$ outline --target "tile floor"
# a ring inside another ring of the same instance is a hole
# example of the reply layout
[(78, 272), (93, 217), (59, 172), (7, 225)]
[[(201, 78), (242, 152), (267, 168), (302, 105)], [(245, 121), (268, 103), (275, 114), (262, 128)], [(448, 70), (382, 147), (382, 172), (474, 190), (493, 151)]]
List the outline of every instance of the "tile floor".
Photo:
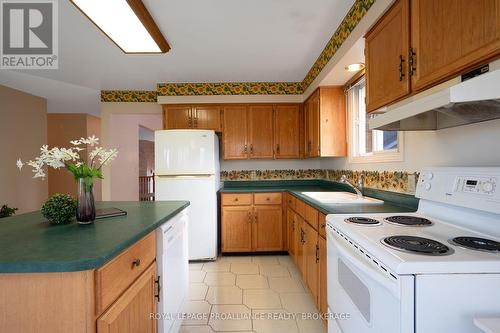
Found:
[(180, 333), (244, 332), (267, 333), (324, 333), (328, 331), (320, 319), (309, 319), (303, 318), (302, 314), (317, 314), (312, 298), (302, 282), (300, 274), (289, 256), (222, 256), (215, 262), (190, 264), (190, 286), (188, 298), (183, 311), (189, 316), (183, 322)]

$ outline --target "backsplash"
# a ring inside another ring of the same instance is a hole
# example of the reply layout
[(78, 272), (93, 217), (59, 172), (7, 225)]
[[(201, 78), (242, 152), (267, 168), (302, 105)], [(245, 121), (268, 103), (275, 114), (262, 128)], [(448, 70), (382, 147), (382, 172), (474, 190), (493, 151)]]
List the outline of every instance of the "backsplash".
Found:
[(365, 187), (409, 194), (414, 194), (419, 174), (415, 172), (385, 171), (362, 171), (340, 170), (306, 169), (298, 170), (252, 170), (230, 171), (221, 171), (221, 181), (248, 180), (289, 180), (312, 179), (322, 179), (334, 181), (338, 181), (344, 173), (352, 183), (356, 184), (361, 174), (365, 176)]

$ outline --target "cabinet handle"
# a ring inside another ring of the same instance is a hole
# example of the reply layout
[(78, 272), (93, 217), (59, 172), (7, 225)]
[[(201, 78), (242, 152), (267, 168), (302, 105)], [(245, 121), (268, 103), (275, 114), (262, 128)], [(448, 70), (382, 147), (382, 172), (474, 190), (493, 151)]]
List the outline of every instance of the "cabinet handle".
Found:
[(248, 213), (248, 222), (251, 223), (252, 223), (252, 213), (250, 210)]
[(157, 299), (157, 302), (160, 302), (160, 295), (161, 287), (160, 276), (157, 276), (157, 280), (156, 278), (155, 281), (154, 281), (157, 287), (157, 291), (154, 297)]
[(254, 214), (254, 222), (257, 223), (258, 221), (258, 217), (256, 211)]
[(268, 197), (267, 196), (266, 201), (270, 201), (270, 197)]
[(238, 198), (234, 198), (234, 201), (237, 202), (240, 200)]
[(324, 229), (326, 225), (323, 223), (322, 225), (321, 223), (321, 228), (323, 228)]
[(245, 144), (244, 147), (243, 151), (246, 155), (247, 151), (247, 144)]
[(198, 126), (198, 117), (197, 110), (195, 110), (194, 113), (194, 118), (193, 127), (197, 128)]
[(280, 155), (280, 146), (278, 143), (276, 146), (276, 154), (279, 155)]
[(132, 268), (137, 267), (139, 267), (141, 263), (141, 260), (139, 259), (135, 259), (132, 263)]
[(254, 155), (253, 154), (253, 144), (250, 144), (250, 154)]
[(310, 140), (308, 143), (308, 153), (311, 153), (312, 143)]
[(409, 75), (412, 76), (415, 74), (416, 70), (415, 66), (416, 60), (416, 53), (414, 48), (410, 47), (409, 52)]
[(317, 243), (316, 248), (316, 263), (319, 263), (319, 258), (320, 260), (319, 255), (319, 246)]
[(399, 81), (403, 81), (404, 76), (405, 78), (404, 68), (403, 64), (405, 60), (404, 59), (403, 55), (400, 55), (399, 58), (400, 58), (399, 67)]
[(191, 113), (188, 117), (188, 127), (191, 128), (192, 126), (192, 118)]
[(301, 243), (304, 244), (305, 244), (305, 238), (304, 240), (305, 235), (305, 231), (304, 233), (303, 229), (301, 229)]

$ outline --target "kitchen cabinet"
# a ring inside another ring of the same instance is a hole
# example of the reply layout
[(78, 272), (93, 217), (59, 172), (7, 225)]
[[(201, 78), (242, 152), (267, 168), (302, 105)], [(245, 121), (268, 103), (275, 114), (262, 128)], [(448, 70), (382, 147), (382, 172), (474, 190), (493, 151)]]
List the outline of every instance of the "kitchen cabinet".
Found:
[[(222, 244), (222, 252), (248, 252), (271, 251), (281, 251), (284, 249), (283, 232), (284, 234), (283, 222), (282, 194), (278, 193), (234, 194), (225, 192), (222, 196), (222, 217), (221, 222)], [(241, 203), (251, 203), (249, 206)]]
[(409, 34), (410, 28), (410, 0), (397, 0), (387, 12), (365, 36), (366, 78), (366, 107), (368, 112), (375, 110), (389, 103), (402, 98), (410, 93), (410, 79), (408, 73), (408, 52), (410, 44)]
[(304, 108), (305, 116), (305, 156), (309, 158), (320, 157), (327, 157), (346, 156), (347, 152), (345, 95), (342, 87), (319, 87), (305, 102)]
[(242, 159), (248, 159), (247, 129), (247, 107), (244, 105), (223, 106), (223, 126), (224, 130), (223, 135), (223, 156), (225, 160)]
[(273, 126), (274, 112), (273, 105), (250, 105), (248, 108), (248, 148), (249, 158), (254, 159), (273, 159), (274, 155), (274, 147), (273, 140), (274, 130)]
[(432, 0), (411, 0), (411, 33), (412, 47), (414, 54), (414, 69), (411, 78), (412, 88), (417, 91), (446, 79), (496, 56), (500, 53), (500, 0), (442, 0), (438, 1)]
[(365, 36), (366, 88), (366, 98), (367, 112), (371, 112), (435, 85), (499, 57), (500, 53), (500, 0), (480, 0), (476, 1), (462, 0), (397, 0), (392, 6)]
[(202, 129), (213, 130), (219, 132), (222, 130), (221, 107), (217, 105), (163, 105), (164, 121), (164, 129)]
[(303, 150), (301, 135), (301, 125), (302, 111), (300, 105), (294, 104), (285, 104), (275, 106), (274, 129), (274, 136), (275, 158), (278, 159), (299, 159)]
[(145, 332), (156, 332), (156, 321), (150, 318), (150, 313), (156, 313), (155, 287), (156, 273), (156, 266), (154, 262), (109, 308), (108, 310), (97, 319), (97, 333)]

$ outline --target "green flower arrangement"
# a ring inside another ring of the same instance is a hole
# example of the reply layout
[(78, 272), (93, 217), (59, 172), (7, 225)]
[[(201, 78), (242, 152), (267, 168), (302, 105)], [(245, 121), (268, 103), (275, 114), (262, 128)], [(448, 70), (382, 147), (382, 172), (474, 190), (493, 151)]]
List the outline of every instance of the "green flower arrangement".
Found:
[(0, 218), (9, 217), (15, 214), (15, 212), (19, 209), (17, 208), (11, 208), (6, 205), (3, 205), (0, 209)]
[(53, 224), (65, 224), (70, 223), (75, 216), (77, 206), (77, 202), (70, 195), (64, 194), (54, 194), (44, 203), (41, 209), (43, 216), (49, 220)]

